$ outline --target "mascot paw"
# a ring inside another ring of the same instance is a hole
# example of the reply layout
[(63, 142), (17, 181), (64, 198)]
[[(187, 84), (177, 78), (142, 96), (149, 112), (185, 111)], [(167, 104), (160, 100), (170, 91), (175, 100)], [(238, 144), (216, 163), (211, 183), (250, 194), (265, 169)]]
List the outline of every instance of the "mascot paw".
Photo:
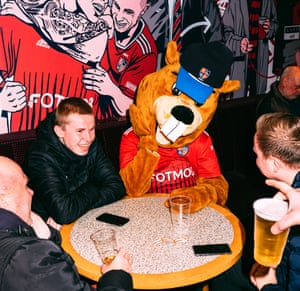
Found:
[(130, 117), (133, 128), (136, 134), (141, 137), (142, 136), (155, 136), (156, 120), (153, 118), (146, 118), (144, 117), (146, 113), (140, 108), (138, 107), (134, 104), (133, 103), (130, 107)]
[[(191, 213), (197, 212), (212, 202), (216, 202), (216, 196), (214, 200), (214, 198), (208, 195), (204, 195), (202, 194), (206, 192), (199, 191), (199, 189), (191, 188), (181, 188), (175, 190), (171, 192), (169, 198), (173, 196), (180, 195), (189, 197), (192, 201), (191, 208)], [(165, 206), (169, 208), (170, 207), (169, 200), (169, 199), (165, 201)]]
[(142, 136), (140, 139), (138, 146), (139, 148), (143, 148), (149, 151), (153, 152), (157, 152), (158, 148), (158, 144), (157, 143), (153, 137), (154, 136)]

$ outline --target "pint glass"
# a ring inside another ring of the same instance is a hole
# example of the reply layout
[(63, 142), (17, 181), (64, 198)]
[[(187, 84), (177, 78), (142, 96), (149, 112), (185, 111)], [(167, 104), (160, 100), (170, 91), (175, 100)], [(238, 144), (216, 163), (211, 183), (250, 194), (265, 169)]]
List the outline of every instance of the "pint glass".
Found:
[(253, 205), (255, 215), (254, 230), (254, 257), (255, 261), (262, 265), (270, 267), (276, 267), (280, 263), (284, 248), (288, 237), (289, 229), (286, 230), (277, 235), (272, 234), (270, 229), (273, 224), (280, 219), (287, 213), (288, 209), (288, 203), (279, 199), (273, 198), (263, 198), (255, 201)]

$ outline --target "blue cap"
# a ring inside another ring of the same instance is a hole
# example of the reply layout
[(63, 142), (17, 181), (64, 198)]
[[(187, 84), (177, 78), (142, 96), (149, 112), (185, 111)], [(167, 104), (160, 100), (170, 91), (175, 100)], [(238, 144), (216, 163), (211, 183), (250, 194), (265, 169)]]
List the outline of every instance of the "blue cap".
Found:
[(222, 85), (232, 63), (233, 59), (232, 52), (223, 43), (216, 41), (217, 42), (203, 43), (194, 43), (189, 45), (182, 53), (180, 60), (181, 67), (179, 71), (175, 86), (179, 90), (187, 95), (198, 103), (203, 104), (215, 88), (220, 88)]
[(198, 79), (193, 75), (186, 70), (181, 66), (179, 70), (179, 71), (175, 85), (176, 88), (187, 95), (195, 101), (196, 103), (203, 104), (211, 94), (214, 88), (207, 84), (206, 84)]

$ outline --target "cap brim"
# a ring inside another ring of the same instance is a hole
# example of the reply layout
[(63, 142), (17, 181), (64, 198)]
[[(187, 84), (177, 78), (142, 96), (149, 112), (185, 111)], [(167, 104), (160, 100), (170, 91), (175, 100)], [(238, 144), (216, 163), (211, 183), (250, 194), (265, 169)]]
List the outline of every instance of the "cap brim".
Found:
[(178, 89), (182, 92), (187, 95), (191, 98), (196, 102), (202, 105), (211, 94), (214, 88), (204, 83), (199, 80), (194, 76), (188, 72), (182, 67), (180, 67), (175, 86)]

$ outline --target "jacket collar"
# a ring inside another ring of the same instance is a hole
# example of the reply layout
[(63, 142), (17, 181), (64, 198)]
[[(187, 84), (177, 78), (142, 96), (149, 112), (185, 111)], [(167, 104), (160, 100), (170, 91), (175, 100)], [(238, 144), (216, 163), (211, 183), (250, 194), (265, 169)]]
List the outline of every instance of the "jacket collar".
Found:
[(11, 232), (17, 233), (18, 235), (29, 236), (36, 236), (34, 231), (31, 226), (30, 226), (19, 217), (15, 214), (12, 212), (2, 208), (0, 208), (0, 231)]
[(296, 175), (293, 182), (291, 186), (294, 188), (300, 188), (300, 170)]

